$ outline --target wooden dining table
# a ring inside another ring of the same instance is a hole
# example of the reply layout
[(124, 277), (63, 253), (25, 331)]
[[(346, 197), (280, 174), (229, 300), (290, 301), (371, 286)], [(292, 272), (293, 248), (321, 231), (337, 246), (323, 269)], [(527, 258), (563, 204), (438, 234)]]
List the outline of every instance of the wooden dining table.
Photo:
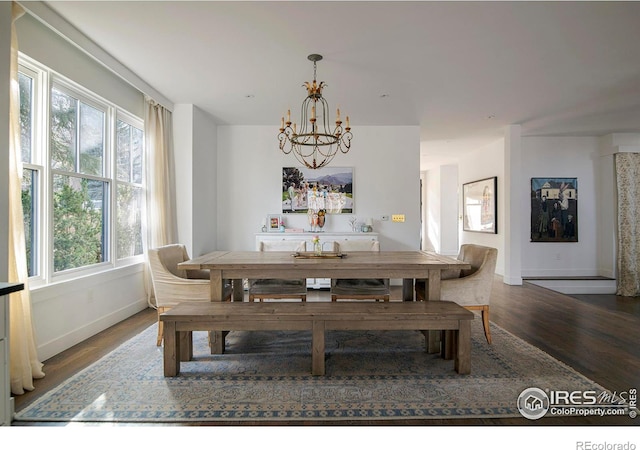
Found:
[[(402, 296), (404, 301), (414, 301), (414, 284), (416, 279), (426, 279), (424, 298), (430, 301), (440, 300), (440, 289), (441, 271), (451, 269), (466, 269), (471, 268), (468, 263), (431, 252), (417, 251), (408, 251), (352, 252), (340, 255), (327, 253), (323, 255), (299, 254), (288, 252), (230, 251), (214, 251), (179, 264), (180, 269), (206, 270), (210, 271), (211, 301), (218, 302), (223, 300), (226, 280), (233, 281), (233, 301), (243, 301), (243, 279), (263, 279), (330, 278), (337, 279), (378, 278), (403, 279)], [(220, 332), (217, 331), (212, 341), (225, 341)], [(429, 342), (434, 342), (432, 351), (437, 352), (437, 340), (433, 334)]]

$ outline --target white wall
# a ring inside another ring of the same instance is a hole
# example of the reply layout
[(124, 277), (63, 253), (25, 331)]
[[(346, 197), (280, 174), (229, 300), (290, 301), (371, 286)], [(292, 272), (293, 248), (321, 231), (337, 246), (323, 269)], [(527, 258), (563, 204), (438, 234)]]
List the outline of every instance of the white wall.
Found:
[[(461, 243), (473, 243), (498, 247), (499, 254), (496, 272), (504, 276), (505, 283), (521, 285), (522, 277), (615, 276), (616, 272), (616, 194), (613, 153), (625, 151), (640, 151), (640, 135), (636, 133), (622, 133), (600, 137), (521, 137), (518, 128), (510, 127), (505, 133), (505, 139), (466, 155), (458, 161), (459, 184), (491, 176), (498, 176), (498, 234), (494, 235), (479, 233), (463, 232), (460, 225)], [(532, 177), (578, 177), (578, 243), (551, 242), (530, 243), (530, 185)], [(430, 217), (436, 221), (434, 228), (439, 227), (443, 220), (440, 202), (461, 201), (459, 197), (444, 191), (441, 185), (441, 167), (426, 173), (428, 181), (427, 195), (438, 208)], [(598, 281), (588, 285), (579, 281), (544, 285), (564, 293), (612, 293), (616, 290), (613, 282)]]
[(441, 212), (440, 207), (442, 196), (440, 182), (440, 168), (435, 168), (425, 172), (422, 176), (424, 181), (423, 194), (423, 206), (424, 210), (423, 223), (423, 227), (425, 238), (421, 249), (440, 253)]
[(143, 95), (129, 84), (74, 46), (30, 15), (25, 13), (16, 23), (20, 52), (31, 57), (55, 71), (71, 79), (140, 118), (144, 116), (144, 106)]
[(176, 198), (178, 241), (186, 246), (190, 256), (198, 256), (217, 249), (216, 231), (217, 227), (217, 206), (215, 193), (217, 189), (217, 127), (212, 118), (193, 104), (175, 104), (172, 117), (173, 122)]
[(32, 310), (39, 360), (45, 360), (148, 307), (144, 288), (143, 265), (142, 263), (40, 288), (31, 289)]
[(212, 117), (196, 106), (193, 112), (193, 155), (194, 165), (192, 174), (194, 186), (193, 199), (193, 255), (201, 255), (216, 250), (218, 246), (217, 239), (217, 233), (218, 207), (216, 197), (213, 193), (225, 187), (218, 185), (217, 167), (218, 161), (217, 127)]
[(435, 168), (424, 173), (425, 188), (423, 193), (425, 214), (423, 226), (426, 238), (422, 249), (436, 252), (444, 255), (457, 256), (459, 247), (458, 240), (459, 191), (458, 186), (458, 166), (451, 164)]
[[(504, 140), (501, 139), (476, 151), (467, 154), (459, 160), (458, 169), (458, 180), (460, 185), (482, 179), (496, 176), (498, 184), (497, 193), (497, 208), (498, 212), (497, 223), (497, 234), (492, 234), (466, 231), (462, 231), (462, 220), (457, 221), (460, 234), (460, 244), (477, 244), (496, 248), (498, 252), (498, 258), (495, 272), (503, 276), (505, 272), (505, 242), (504, 237), (505, 218), (507, 214), (505, 200), (505, 145)], [(462, 216), (462, 196), (454, 192), (448, 194), (443, 193), (443, 201), (458, 201), (460, 214)], [(445, 200), (446, 195), (450, 199)]]
[(176, 201), (177, 228), (178, 242), (185, 245), (189, 254), (193, 256), (193, 182), (192, 178), (193, 164), (193, 104), (175, 104), (172, 114), (174, 146), (174, 153)]
[[(335, 167), (354, 167), (354, 214), (361, 221), (369, 217), (374, 219), (374, 230), (380, 234), (381, 248), (385, 250), (406, 250), (419, 248), (420, 231), (419, 168), (419, 130), (417, 126), (400, 127), (358, 127), (353, 129), (354, 136), (350, 153), (337, 155), (331, 165)], [(273, 127), (257, 126), (218, 126), (218, 198), (218, 248), (224, 250), (253, 250), (255, 243), (254, 234), (260, 230), (265, 215), (281, 213), (281, 175), (283, 167), (299, 167), (293, 155), (285, 155), (279, 150)], [(349, 231), (348, 215), (328, 215), (325, 231)], [(287, 227), (308, 228), (307, 217), (303, 214), (285, 214), (284, 219)], [(381, 215), (405, 214), (405, 223), (382, 222)]]
[(615, 133), (601, 137), (599, 143), (599, 158), (596, 158), (596, 181), (598, 194), (596, 201), (598, 236), (598, 275), (617, 278), (617, 216), (618, 212), (617, 201), (617, 191), (615, 171), (615, 153), (630, 152), (640, 153), (640, 133)]
[[(587, 276), (598, 275), (598, 217), (596, 205), (599, 194), (596, 184), (597, 165), (599, 158), (599, 139), (594, 137), (527, 137), (522, 139), (522, 179), (518, 189), (527, 194), (519, 212), (523, 218), (521, 238), (522, 254), (522, 276)], [(530, 217), (531, 213), (530, 196), (530, 180), (534, 177), (576, 177), (578, 186), (578, 242), (530, 242)], [(614, 229), (614, 217), (601, 217), (604, 226)], [(614, 203), (614, 197), (608, 200)]]

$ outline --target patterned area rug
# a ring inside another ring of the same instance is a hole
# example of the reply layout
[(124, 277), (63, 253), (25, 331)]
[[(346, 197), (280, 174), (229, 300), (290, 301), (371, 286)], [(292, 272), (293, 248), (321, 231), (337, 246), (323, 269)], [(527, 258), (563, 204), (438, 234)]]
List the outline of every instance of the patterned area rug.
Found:
[(526, 388), (581, 390), (603, 388), (545, 353), (492, 324), (493, 345), (486, 344), (480, 319), (472, 322), (472, 375), (460, 376), (453, 370), (453, 363), (424, 352), (424, 336), (418, 331), (326, 332), (326, 377), (311, 376), (311, 336), (309, 332), (231, 332), (227, 337), (227, 352), (223, 355), (209, 355), (206, 332), (194, 332), (194, 361), (181, 364), (181, 374), (173, 379), (163, 377), (162, 349), (155, 346), (156, 325), (149, 328), (17, 413), (15, 421), (181, 422), (315, 420), (486, 418), (521, 417), (516, 404), (519, 394)]

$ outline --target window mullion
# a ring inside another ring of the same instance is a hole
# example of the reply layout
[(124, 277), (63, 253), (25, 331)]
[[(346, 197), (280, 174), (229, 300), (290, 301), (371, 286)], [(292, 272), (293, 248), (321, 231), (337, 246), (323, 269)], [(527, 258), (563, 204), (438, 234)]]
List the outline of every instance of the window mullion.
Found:
[(76, 99), (76, 128), (75, 133), (76, 137), (75, 148), (75, 170), (77, 173), (81, 173), (80, 161), (81, 153), (80, 146), (81, 148), (81, 103), (79, 99)]

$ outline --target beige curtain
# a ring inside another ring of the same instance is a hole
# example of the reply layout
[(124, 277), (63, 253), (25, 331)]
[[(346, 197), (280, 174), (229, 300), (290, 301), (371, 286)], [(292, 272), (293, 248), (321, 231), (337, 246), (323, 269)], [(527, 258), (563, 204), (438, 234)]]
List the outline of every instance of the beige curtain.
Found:
[(617, 295), (626, 296), (640, 296), (640, 153), (616, 153), (615, 158), (618, 198), (618, 247), (617, 251), (618, 281)]
[(42, 364), (38, 359), (31, 313), (31, 302), (29, 290), (21, 193), (22, 170), (20, 144), (18, 65), (18, 49), (15, 22), (25, 11), (17, 4), (13, 2), (12, 9), (11, 67), (10, 110), (9, 204), (9, 265), (8, 282), (24, 282), (25, 290), (10, 295), (10, 378), (11, 392), (16, 395), (24, 394), (25, 390), (34, 390), (33, 378), (43, 378)]
[[(172, 116), (170, 111), (148, 97), (145, 97), (146, 104), (145, 113), (145, 142), (147, 162), (146, 166), (147, 204), (147, 213), (146, 222), (147, 226), (146, 239), (147, 249), (177, 242), (177, 219), (175, 211), (175, 181), (173, 156)], [(147, 273), (145, 277), (149, 305), (155, 308), (155, 300), (153, 295), (147, 263)]]

